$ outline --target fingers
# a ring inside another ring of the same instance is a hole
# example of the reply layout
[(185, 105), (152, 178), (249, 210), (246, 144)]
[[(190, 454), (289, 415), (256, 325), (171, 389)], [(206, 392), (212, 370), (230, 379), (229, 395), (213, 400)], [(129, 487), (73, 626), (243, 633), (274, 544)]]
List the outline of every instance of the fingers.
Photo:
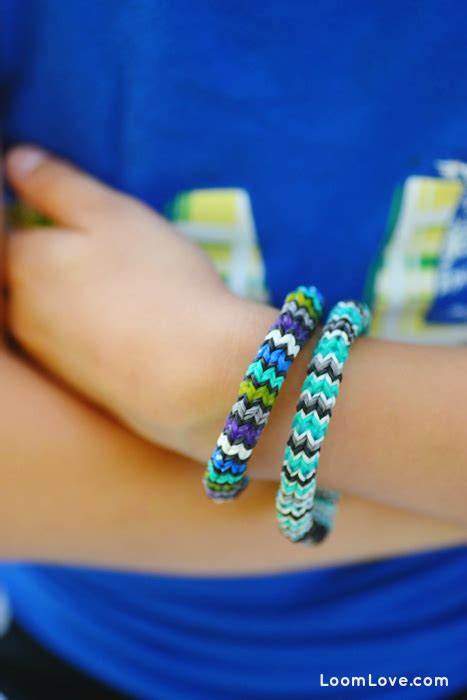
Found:
[(29, 145), (22, 145), (12, 149), (6, 157), (6, 174), (9, 184), (23, 200), (59, 225), (86, 230), (87, 229), (121, 227), (122, 218), (126, 220), (143, 208), (134, 200), (113, 190), (92, 177), (84, 173), (65, 161), (57, 158), (37, 147)]

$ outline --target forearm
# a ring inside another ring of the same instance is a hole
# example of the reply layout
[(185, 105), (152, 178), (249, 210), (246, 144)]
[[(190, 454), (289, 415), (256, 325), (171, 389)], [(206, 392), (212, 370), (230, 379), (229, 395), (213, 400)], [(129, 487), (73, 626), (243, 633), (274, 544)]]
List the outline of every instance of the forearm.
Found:
[(351, 498), (344, 499), (335, 535), (319, 548), (294, 546), (284, 540), (278, 532), (274, 518), (274, 484), (254, 482), (245, 497), (227, 508), (218, 508), (207, 500), (200, 485), (201, 467), (183, 458), (166, 452), (135, 437), (90, 407), (79, 402), (17, 359), (3, 352), (0, 356), (0, 381), (3, 399), (0, 409), (0, 462), (2, 493), (0, 554), (2, 558), (26, 559), (153, 570), (188, 572), (233, 572), (287, 569), (388, 555), (462, 542), (463, 534), (457, 527)]

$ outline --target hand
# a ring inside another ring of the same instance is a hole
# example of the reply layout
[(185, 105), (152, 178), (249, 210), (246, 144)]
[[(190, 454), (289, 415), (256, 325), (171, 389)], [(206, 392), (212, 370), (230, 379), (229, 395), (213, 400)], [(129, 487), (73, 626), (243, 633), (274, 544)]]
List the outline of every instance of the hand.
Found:
[[(8, 181), (22, 199), (55, 222), (57, 226), (13, 231), (8, 243), (9, 325), (15, 337), (39, 362), (93, 401), (110, 410), (138, 432), (153, 440), (184, 453), (192, 452), (188, 437), (206, 429), (215, 437), (240, 377), (229, 377), (230, 361), (238, 350), (238, 331), (259, 307), (232, 296), (222, 284), (207, 257), (162, 217), (131, 197), (117, 192), (39, 149), (23, 146), (12, 150), (6, 161)], [(269, 321), (268, 315), (255, 333), (259, 340)], [(219, 389), (225, 386), (231, 391), (226, 396)]]

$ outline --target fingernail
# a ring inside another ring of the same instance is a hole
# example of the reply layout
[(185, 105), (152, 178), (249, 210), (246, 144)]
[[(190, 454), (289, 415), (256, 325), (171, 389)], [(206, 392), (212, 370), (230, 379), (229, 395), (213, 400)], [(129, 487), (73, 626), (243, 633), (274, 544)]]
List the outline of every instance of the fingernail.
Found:
[(6, 163), (7, 173), (15, 179), (19, 179), (28, 175), (42, 163), (48, 155), (43, 149), (32, 146), (17, 146), (8, 153), (6, 159)]

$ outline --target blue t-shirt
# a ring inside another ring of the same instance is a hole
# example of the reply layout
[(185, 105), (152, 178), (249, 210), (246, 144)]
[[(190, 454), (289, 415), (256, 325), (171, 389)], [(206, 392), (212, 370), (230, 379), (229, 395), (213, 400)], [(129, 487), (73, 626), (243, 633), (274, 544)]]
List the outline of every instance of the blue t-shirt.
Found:
[[(417, 2), (247, 1), (141, 0), (137, 3), (109, 0), (84, 5), (79, 0), (30, 2), (3, 0), (0, 9), (0, 77), (2, 124), (5, 142), (34, 141), (64, 155), (108, 182), (160, 208), (179, 191), (202, 187), (243, 187), (250, 193), (270, 290), (276, 304), (296, 283), (317, 283), (329, 301), (362, 295), (370, 265), (381, 244), (394, 186), (412, 174), (431, 174), (434, 159), (464, 159), (467, 155), (465, 16), (462, 3)], [(78, 666), (136, 697), (167, 700), (324, 698), (329, 695), (398, 697), (396, 689), (321, 689), (318, 677), (336, 675), (449, 676), (449, 690), (401, 688), (400, 697), (442, 697), (465, 684), (467, 554), (463, 547), (372, 563), (328, 568), (291, 574), (214, 579), (132, 574), (60, 567), (9, 565), (1, 569), (19, 620), (45, 644)]]

